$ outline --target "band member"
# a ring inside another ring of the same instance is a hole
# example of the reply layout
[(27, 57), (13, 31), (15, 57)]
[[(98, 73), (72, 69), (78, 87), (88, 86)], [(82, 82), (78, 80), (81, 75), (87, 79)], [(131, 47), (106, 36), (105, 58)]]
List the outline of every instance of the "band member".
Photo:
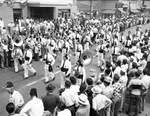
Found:
[(21, 47), (23, 44), (23, 40), (21, 40), (21, 37), (17, 36), (19, 37), (15, 37), (13, 41), (12, 39), (12, 43), (14, 47), (14, 48), (12, 52), (12, 57), (14, 61), (14, 66), (16, 74), (18, 71), (18, 67), (19, 63), (24, 69), (24, 64), (23, 66), (24, 62), (23, 53)]
[(64, 83), (67, 77), (68, 78), (70, 76), (71, 70), (71, 61), (68, 59), (70, 59), (68, 55), (66, 54), (64, 57), (60, 67), (62, 73), (61, 82), (61, 88), (64, 88)]
[(87, 34), (84, 39), (84, 51), (91, 49), (89, 48), (91, 43), (91, 39), (90, 34), (88, 31)]
[(33, 55), (31, 50), (30, 49), (29, 45), (27, 45), (25, 46), (26, 52), (25, 50), (25, 54), (24, 58), (25, 56), (24, 70), (24, 77), (25, 79), (29, 77), (28, 73), (29, 71), (33, 73), (35, 77), (36, 73), (36, 71), (32, 66), (32, 61)]
[(57, 45), (54, 39), (51, 39), (49, 42), (49, 48), (52, 52), (52, 55), (55, 56), (56, 56), (56, 50), (58, 49), (57, 46)]
[(0, 41), (0, 68), (4, 69), (4, 52), (3, 47)]
[(132, 41), (132, 36), (130, 31), (129, 30), (128, 35), (126, 38), (125, 45), (126, 51), (128, 51)]
[(63, 56), (68, 53), (70, 45), (69, 47), (69, 45), (68, 40), (67, 42), (66, 38), (64, 38), (64, 41), (62, 49), (62, 59), (63, 61)]
[(77, 44), (76, 55), (76, 61), (78, 61), (80, 57), (83, 52), (83, 47), (77, 40)]
[(97, 55), (98, 67), (100, 66), (101, 62), (104, 58), (104, 51), (105, 53), (104, 49), (104, 45), (102, 40), (99, 44), (98, 42), (97, 53)]
[(16, 74), (18, 71), (18, 67), (19, 63), (24, 69), (23, 65), (24, 67), (23, 63), (24, 65), (23, 53), (21, 49), (20, 50), (19, 46), (15, 46), (15, 47), (12, 53), (12, 57), (14, 60), (14, 66)]
[(74, 73), (73, 71), (75, 78), (76, 76), (77, 82), (78, 83), (76, 84), (81, 85), (81, 83), (84, 83), (86, 79), (86, 72), (84, 67), (83, 66), (82, 62), (79, 60), (78, 60), (74, 69)]
[(53, 75), (53, 70), (52, 66), (54, 65), (55, 61), (54, 57), (53, 56), (47, 48), (47, 52), (44, 57), (45, 63), (44, 69), (45, 71), (45, 83), (48, 83), (50, 80), (51, 77), (53, 81), (55, 78), (54, 73)]

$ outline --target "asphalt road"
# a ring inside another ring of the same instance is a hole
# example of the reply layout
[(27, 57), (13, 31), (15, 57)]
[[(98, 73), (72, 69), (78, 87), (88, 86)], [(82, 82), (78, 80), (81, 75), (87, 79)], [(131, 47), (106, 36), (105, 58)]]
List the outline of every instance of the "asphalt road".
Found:
[[(23, 96), (26, 103), (29, 99), (30, 100), (29, 92), (31, 88), (37, 88), (38, 92), (38, 96), (39, 98), (45, 95), (46, 93), (45, 86), (47, 86), (47, 84), (44, 84), (44, 79), (43, 81), (44, 75), (44, 63), (40, 61), (38, 62), (33, 62), (33, 67), (37, 70), (37, 74), (36, 76), (32, 76), (32, 75), (33, 74), (29, 73), (31, 76), (27, 79), (23, 79), (23, 70), (20, 66), (19, 69), (21, 70), (17, 73), (14, 72), (14, 68), (6, 68), (2, 70), (0, 70), (0, 116), (4, 116), (8, 114), (7, 113), (5, 109), (5, 107), (8, 102), (9, 95), (3, 87), (4, 87), (7, 81), (12, 81), (17, 89)], [(57, 57), (56, 62), (54, 66), (54, 70), (56, 77), (55, 81), (51, 82), (56, 86), (56, 90), (53, 92), (57, 94), (58, 93), (58, 89), (60, 86), (60, 69), (59, 71), (56, 67), (60, 65), (61, 61), (61, 57), (60, 53)], [(145, 116), (147, 113), (148, 115), (146, 116), (150, 116), (150, 95), (150, 91), (148, 95), (147, 95), (145, 107), (145, 111), (140, 115), (138, 116)], [(97, 59), (95, 58), (93, 58), (93, 63), (88, 66), (84, 67), (86, 68), (87, 76), (91, 67), (97, 70), (97, 73), (99, 73), (99, 69), (97, 67)], [(147, 24), (142, 27), (143, 32), (146, 29), (150, 29), (150, 24)], [(133, 27), (127, 30), (126, 29), (125, 35), (126, 35), (128, 30), (132, 31), (130, 32), (135, 32), (135, 28), (137, 27)], [(71, 61), (73, 65), (75, 62), (75, 58), (72, 53)], [(95, 49), (95, 45), (90, 51), (94, 54), (96, 54)], [(120, 116), (127, 116), (124, 114), (120, 114)]]

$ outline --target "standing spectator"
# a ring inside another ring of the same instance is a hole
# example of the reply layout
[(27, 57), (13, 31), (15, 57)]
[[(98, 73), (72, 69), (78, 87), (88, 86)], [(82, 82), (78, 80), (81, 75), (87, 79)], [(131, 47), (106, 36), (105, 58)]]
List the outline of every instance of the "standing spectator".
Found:
[(90, 114), (90, 106), (87, 96), (85, 94), (81, 94), (80, 96), (79, 94), (78, 100), (78, 104), (79, 104), (78, 108), (76, 112), (76, 116), (89, 116)]
[(121, 95), (124, 88), (120, 82), (119, 81), (120, 77), (116, 74), (114, 76), (114, 84), (112, 86), (114, 90), (114, 91), (113, 95), (112, 100), (111, 115), (114, 116), (118, 116), (119, 112), (120, 105), (121, 99)]
[(12, 82), (7, 82), (6, 84), (6, 88), (8, 92), (10, 95), (9, 102), (12, 102), (15, 106), (15, 111), (16, 113), (20, 112), (20, 111), (24, 104), (24, 100), (20, 92), (16, 90), (15, 90), (14, 86)]
[(93, 116), (94, 114), (94, 110), (93, 112), (92, 106), (93, 94), (92, 90), (93, 86), (93, 80), (91, 78), (87, 78), (86, 82), (87, 86), (86, 93), (87, 94), (90, 105), (90, 116)]
[(121, 113), (124, 108), (124, 103), (126, 96), (126, 88), (128, 80), (128, 78), (125, 74), (127, 73), (121, 70), (120, 74), (121, 72), (121, 76), (119, 81), (123, 86), (124, 88), (122, 92), (121, 101), (120, 111)]
[(147, 91), (143, 92), (142, 97), (142, 105), (141, 108), (142, 106), (142, 111), (144, 111), (145, 99), (146, 96), (148, 92), (148, 90), (150, 86), (150, 76), (148, 74), (148, 69), (146, 67), (143, 71), (143, 75), (141, 80), (142, 80), (146, 90)]
[(46, 94), (42, 99), (44, 106), (44, 111), (48, 111), (52, 113), (53, 115), (54, 110), (60, 101), (60, 99), (58, 95), (54, 95), (53, 92), (55, 90), (55, 86), (52, 86), (54, 85), (50, 83), (46, 88), (45, 88), (47, 92), (47, 96)]
[(135, 115), (139, 115), (137, 114), (141, 113), (141, 100), (142, 90), (144, 86), (144, 84), (142, 80), (140, 80), (140, 75), (141, 75), (139, 71), (135, 72), (135, 78), (131, 79), (131, 81), (129, 83), (128, 87), (130, 90), (130, 102), (131, 100), (128, 111), (127, 110), (127, 114), (130, 114), (131, 113), (131, 109), (134, 101), (135, 99), (135, 107), (136, 105), (135, 111)]
[[(112, 86), (110, 86), (112, 82), (112, 79), (109, 77), (105, 77), (104, 82), (105, 87), (102, 92), (103, 96), (104, 95), (110, 99), (112, 99), (114, 90)], [(108, 106), (106, 109), (106, 116), (110, 116), (111, 106)]]
[(94, 116), (103, 116), (105, 112), (105, 108), (106, 108), (111, 105), (112, 101), (107, 97), (106, 96), (101, 94), (102, 90), (99, 86), (95, 85), (97, 86), (95, 86), (92, 88), (93, 94), (94, 98), (93, 96), (93, 102), (92, 100), (93, 106), (92, 107), (95, 111), (95, 112)]
[(21, 113), (27, 113), (31, 116), (42, 116), (44, 111), (44, 108), (43, 103), (41, 99), (37, 98), (37, 89), (36, 88), (32, 88), (30, 91), (31, 100), (22, 108)]
[(75, 110), (76, 96), (74, 96), (74, 92), (70, 89), (71, 83), (71, 82), (67, 80), (65, 83), (65, 91), (62, 93), (61, 98), (61, 99), (65, 105), (67, 109), (69, 109), (71, 112), (72, 116), (75, 116)]
[(76, 80), (76, 78), (72, 76), (70, 78), (71, 83), (71, 87), (69, 88), (73, 91), (71, 92), (74, 92), (74, 96), (78, 97), (79, 87), (81, 86), (77, 85)]

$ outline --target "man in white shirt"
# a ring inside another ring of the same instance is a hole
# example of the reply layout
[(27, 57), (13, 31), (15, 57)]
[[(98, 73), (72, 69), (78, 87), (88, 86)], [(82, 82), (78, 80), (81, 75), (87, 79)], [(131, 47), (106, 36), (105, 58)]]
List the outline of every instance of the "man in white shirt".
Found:
[(34, 88), (33, 87), (30, 91), (31, 100), (29, 102), (28, 101), (26, 105), (22, 108), (21, 113), (27, 113), (31, 116), (42, 116), (44, 111), (44, 108), (43, 103), (41, 99), (37, 98), (37, 90)]
[(73, 91), (71, 92), (74, 92), (74, 96), (78, 97), (78, 94), (80, 86), (76, 83), (76, 78), (73, 76), (71, 76), (70, 79), (71, 83), (71, 87), (69, 88)]
[(9, 94), (10, 94), (9, 101), (10, 102), (12, 102), (15, 106), (15, 112), (18, 113), (21, 109), (24, 104), (24, 100), (23, 97), (20, 92), (15, 90), (14, 87), (13, 83), (11, 82), (7, 82), (6, 84), (6, 88)]
[(115, 71), (114, 69), (113, 77), (114, 79), (114, 75), (117, 74), (120, 78), (120, 71), (122, 70), (121, 67), (121, 61), (117, 61), (116, 66), (117, 64)]
[(141, 60), (141, 61), (138, 62), (138, 65), (141, 67), (142, 71), (146, 68), (147, 62), (145, 57), (143, 56)]
[(126, 95), (125, 97), (126, 93), (126, 87), (128, 80), (128, 76), (127, 78), (126, 71), (125, 73), (123, 69), (123, 71), (121, 70), (120, 74), (121, 76), (119, 80), (119, 81), (123, 86), (124, 88), (122, 92), (121, 101), (120, 111), (122, 112), (122, 111), (124, 107), (124, 103), (125, 99)]
[(141, 112), (141, 96), (143, 91), (144, 85), (143, 81), (141, 80), (140, 79), (140, 75), (141, 75), (139, 71), (135, 72), (135, 78), (131, 79), (131, 81), (129, 83), (128, 88), (131, 88), (130, 101), (131, 99), (130, 103), (129, 108), (127, 113), (130, 114), (131, 112), (131, 108), (133, 104), (133, 100), (137, 100), (134, 102), (136, 103), (135, 106), (136, 106), (135, 111), (135, 115), (136, 115), (140, 114), (138, 113)]
[(62, 102), (65, 104), (66, 108), (70, 110), (72, 115), (73, 116), (75, 116), (75, 109), (76, 97), (73, 91), (72, 90), (71, 88), (70, 90), (71, 82), (67, 80), (65, 83), (65, 91), (62, 93), (61, 98)]
[(142, 80), (144, 85), (146, 89), (146, 90), (142, 95), (142, 111), (144, 111), (145, 98), (148, 92), (148, 90), (150, 86), (150, 76), (148, 76), (148, 69), (147, 68), (143, 70), (143, 75), (141, 79)]

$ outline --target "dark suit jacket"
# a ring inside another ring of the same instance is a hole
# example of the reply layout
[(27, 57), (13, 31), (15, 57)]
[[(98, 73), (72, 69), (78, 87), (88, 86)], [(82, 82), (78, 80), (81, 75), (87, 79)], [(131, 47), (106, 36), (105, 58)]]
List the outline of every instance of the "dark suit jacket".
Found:
[(60, 101), (60, 99), (58, 95), (51, 94), (47, 94), (47, 95), (42, 98), (42, 99), (44, 106), (44, 111), (48, 111), (47, 110), (51, 112), (53, 115), (54, 110)]

